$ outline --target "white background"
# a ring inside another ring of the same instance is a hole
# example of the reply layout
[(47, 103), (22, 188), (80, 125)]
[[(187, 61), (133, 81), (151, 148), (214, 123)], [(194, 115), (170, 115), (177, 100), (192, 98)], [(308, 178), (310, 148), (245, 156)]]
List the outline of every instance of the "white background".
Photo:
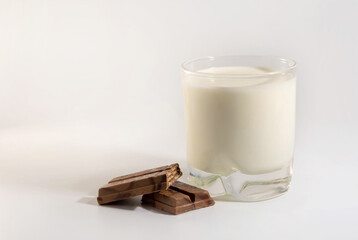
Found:
[[(59, 1), (41, 0), (0, 0), (0, 240), (41, 239), (134, 239), (154, 237), (181, 239), (357, 239), (358, 197), (358, 64), (358, 1), (212, 1), (184, 0), (176, 1), (64, 0)], [(180, 79), (180, 64), (187, 59), (210, 55), (233, 55), (237, 54), (275, 55), (296, 59), (298, 65), (296, 150), (293, 183), (289, 192), (280, 198), (258, 203), (217, 202), (215, 206), (177, 216), (168, 215), (140, 206), (138, 198), (111, 207), (100, 207), (95, 204), (96, 190), (111, 178), (128, 172), (179, 161), (185, 169), (185, 146), (183, 112)]]

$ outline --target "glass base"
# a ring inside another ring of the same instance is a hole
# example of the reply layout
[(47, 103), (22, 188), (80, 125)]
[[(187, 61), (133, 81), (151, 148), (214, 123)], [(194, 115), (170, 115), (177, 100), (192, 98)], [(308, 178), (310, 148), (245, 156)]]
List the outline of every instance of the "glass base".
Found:
[(281, 195), (287, 191), (290, 185), (292, 173), (292, 166), (290, 165), (275, 171), (263, 174), (248, 175), (237, 171), (227, 176), (224, 176), (208, 173), (194, 168), (189, 165), (189, 175), (188, 180), (191, 184), (201, 188), (206, 189), (215, 200), (234, 201), (250, 202), (259, 201), (270, 199)]

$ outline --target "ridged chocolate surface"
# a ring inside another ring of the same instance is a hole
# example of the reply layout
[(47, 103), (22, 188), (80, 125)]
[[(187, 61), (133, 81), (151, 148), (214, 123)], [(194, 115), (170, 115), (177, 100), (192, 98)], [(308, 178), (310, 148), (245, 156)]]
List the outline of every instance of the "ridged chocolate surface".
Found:
[(190, 185), (182, 182), (177, 181), (167, 190), (165, 190), (151, 194), (147, 194), (142, 197), (142, 202), (147, 203), (158, 209), (175, 215), (183, 213), (189, 211), (205, 207), (211, 206), (215, 204), (214, 200), (212, 199), (207, 191)]
[(178, 164), (172, 164), (172, 165), (151, 169), (139, 172), (118, 177), (111, 180), (105, 185), (99, 189), (98, 196), (97, 200), (100, 205), (109, 203), (129, 198), (140, 195), (147, 194), (159, 191), (168, 189), (170, 185), (174, 183), (182, 174)]

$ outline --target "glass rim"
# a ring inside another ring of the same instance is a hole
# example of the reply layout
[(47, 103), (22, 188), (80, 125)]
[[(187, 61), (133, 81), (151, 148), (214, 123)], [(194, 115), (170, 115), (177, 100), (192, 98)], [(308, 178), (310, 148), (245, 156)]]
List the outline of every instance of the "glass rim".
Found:
[[(239, 79), (256, 78), (260, 78), (271, 77), (279, 75), (284, 75), (296, 68), (296, 62), (289, 58), (275, 56), (267, 55), (226, 55), (222, 56), (209, 56), (192, 59), (186, 61), (182, 63), (181, 68), (185, 73), (205, 78), (218, 78), (218, 77), (226, 79)], [(187, 66), (192, 63), (202, 61), (210, 61), (212, 62), (220, 58), (246, 58), (271, 58), (272, 60), (276, 60), (287, 64), (287, 67), (283, 68), (276, 71), (268, 71), (267, 73), (253, 74), (247, 75), (249, 74), (227, 74), (209, 73), (205, 73), (189, 69)]]

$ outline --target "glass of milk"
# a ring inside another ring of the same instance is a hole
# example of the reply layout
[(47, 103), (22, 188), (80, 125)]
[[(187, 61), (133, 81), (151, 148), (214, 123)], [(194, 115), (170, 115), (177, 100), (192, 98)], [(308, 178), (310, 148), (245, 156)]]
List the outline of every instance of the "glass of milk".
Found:
[(206, 57), (188, 61), (182, 64), (182, 81), (185, 107), (187, 154), (190, 172), (189, 181), (194, 185), (206, 189), (218, 200), (251, 201), (259, 201), (276, 197), (287, 191), (290, 186), (294, 148), (295, 118), (296, 66), (294, 61), (286, 58), (266, 56), (223, 56), (221, 57)]

